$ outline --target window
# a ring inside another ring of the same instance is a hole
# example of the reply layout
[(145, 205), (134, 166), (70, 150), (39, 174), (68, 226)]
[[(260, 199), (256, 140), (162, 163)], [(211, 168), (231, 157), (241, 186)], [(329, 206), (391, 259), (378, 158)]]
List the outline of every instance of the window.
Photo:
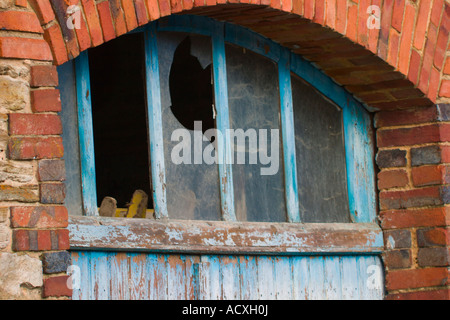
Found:
[[(104, 196), (116, 198), (119, 208), (127, 207), (134, 191), (139, 189), (149, 194), (148, 209), (156, 219), (257, 222), (324, 223), (342, 223), (346, 228), (357, 223), (373, 223), (375, 219), (374, 173), (370, 115), (353, 97), (307, 62), (287, 49), (261, 36), (243, 28), (210, 19), (185, 15), (167, 17), (82, 54), (76, 61), (59, 67), (62, 81), (60, 87), (64, 106), (62, 114), (68, 176), (68, 205), (71, 215), (96, 216)], [(377, 232), (375, 244), (380, 245)]]

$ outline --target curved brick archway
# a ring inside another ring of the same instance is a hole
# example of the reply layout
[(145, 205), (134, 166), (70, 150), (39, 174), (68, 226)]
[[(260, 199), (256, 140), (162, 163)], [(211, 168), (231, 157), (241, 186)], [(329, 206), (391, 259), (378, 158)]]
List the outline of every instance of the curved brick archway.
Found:
[[(0, 203), (0, 207), (11, 220), (11, 242), (0, 251), (42, 251), (44, 264), (49, 250), (68, 250), (67, 237), (64, 233), (68, 215), (60, 205), (64, 199), (61, 168), (62, 149), (60, 121), (56, 113), (61, 109), (57, 87), (58, 81), (55, 67), (79, 55), (82, 51), (99, 45), (158, 18), (172, 14), (199, 14), (242, 25), (270, 38), (306, 58), (354, 95), (374, 112), (376, 129), (380, 223), (385, 232), (386, 248), (384, 255), (388, 299), (450, 299), (448, 269), (450, 264), (448, 226), (450, 220), (447, 206), (450, 202), (448, 169), (450, 132), (450, 110), (446, 104), (450, 99), (450, 54), (449, 50), (450, 4), (443, 0), (358, 0), (288, 0), (257, 1), (165, 0), (64, 0), (6, 0), (0, 4), (0, 62), (6, 65), (22, 61), (29, 72), (23, 78), (31, 88), (24, 109), (0, 110), (0, 142), (6, 139), (8, 146), (2, 158), (7, 162), (36, 163), (35, 168), (37, 195), (30, 191), (32, 199), (15, 198)], [(64, 287), (65, 275), (46, 272), (44, 267), (43, 297), (71, 295)], [(68, 5), (76, 5), (82, 8), (80, 29), (72, 30), (66, 26)], [(380, 29), (367, 27), (368, 14), (367, 9), (371, 4), (381, 8)], [(0, 77), (10, 76), (14, 67), (0, 68)], [(0, 186), (11, 187), (0, 179)], [(32, 242), (39, 235), (41, 241)], [(56, 236), (58, 246), (52, 242)], [(23, 217), (34, 217), (30, 221)]]

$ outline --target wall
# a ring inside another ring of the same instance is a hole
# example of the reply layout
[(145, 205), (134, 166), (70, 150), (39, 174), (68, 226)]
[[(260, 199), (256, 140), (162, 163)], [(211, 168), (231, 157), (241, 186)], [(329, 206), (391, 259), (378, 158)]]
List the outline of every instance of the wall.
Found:
[[(0, 274), (0, 298), (66, 298), (72, 294), (66, 287), (68, 259), (67, 211), (64, 207), (64, 169), (60, 119), (57, 113), (61, 107), (55, 66), (75, 57), (82, 51), (99, 45), (159, 17), (182, 12), (206, 15), (248, 27), (279, 42), (312, 61), (327, 74), (353, 94), (375, 113), (376, 132), (380, 223), (385, 232), (385, 258), (387, 299), (449, 299), (449, 239), (448, 235), (450, 191), (448, 187), (449, 140), (448, 105), (450, 98), (450, 55), (449, 50), (450, 4), (444, 0), (358, 0), (306, 0), (300, 1), (234, 0), (230, 1), (200, 0), (112, 0), (108, 1), (80, 0), (0, 0)], [(66, 23), (66, 9), (71, 3), (82, 6), (81, 29), (70, 30)], [(367, 7), (372, 4), (381, 7), (380, 29), (369, 29)]]

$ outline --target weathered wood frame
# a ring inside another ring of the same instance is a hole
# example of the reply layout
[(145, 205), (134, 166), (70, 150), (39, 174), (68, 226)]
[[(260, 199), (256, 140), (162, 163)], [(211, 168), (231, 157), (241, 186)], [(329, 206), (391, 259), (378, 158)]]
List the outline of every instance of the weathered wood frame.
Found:
[[(156, 220), (132, 221), (128, 219), (71, 217), (71, 247), (78, 248), (181, 251), (204, 252), (216, 251), (221, 252), (284, 253), (381, 252), (383, 245), (381, 230), (376, 223), (376, 213), (372, 131), (370, 115), (359, 102), (341, 87), (307, 61), (272, 41), (244, 28), (203, 17), (185, 15), (165, 17), (134, 32), (144, 32), (145, 38), (149, 132), (152, 178)], [(280, 91), (280, 104), (287, 212), (288, 224), (236, 222), (234, 207), (232, 170), (230, 146), (226, 143), (218, 148), (219, 168), (222, 214), (223, 222), (170, 221), (167, 209), (160, 95), (159, 90), (159, 71), (156, 35), (157, 31), (175, 31), (201, 34), (212, 37), (215, 104), (217, 112), (217, 128), (223, 132), (229, 127), (225, 50), (225, 42), (233, 43), (260, 54), (278, 63)], [(343, 110), (344, 134), (346, 154), (349, 205), (353, 223), (347, 224), (301, 224), (298, 199), (294, 124), (291, 85), (291, 72), (301, 77)], [(76, 62), (80, 133), (80, 149), (83, 172), (82, 179), (85, 216), (96, 216), (95, 174), (84, 168), (94, 168), (92, 133), (91, 106), (89, 96), (89, 68), (86, 52)], [(263, 245), (255, 245), (261, 241), (249, 234), (258, 229), (262, 232), (268, 228), (277, 234), (284, 234), (285, 244), (277, 244), (273, 237)], [(221, 229), (230, 237), (243, 240), (230, 246), (213, 237), (211, 231)], [(203, 240), (194, 236), (189, 229), (193, 226), (205, 233)], [(169, 236), (174, 231), (185, 240), (184, 244)], [(209, 235), (218, 245), (210, 247), (204, 244)]]

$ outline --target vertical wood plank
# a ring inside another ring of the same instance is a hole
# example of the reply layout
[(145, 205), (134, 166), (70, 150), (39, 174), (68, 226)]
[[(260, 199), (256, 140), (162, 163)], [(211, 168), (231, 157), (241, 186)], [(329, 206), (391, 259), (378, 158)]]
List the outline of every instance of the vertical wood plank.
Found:
[(344, 130), (347, 170), (347, 178), (349, 201), (350, 212), (355, 222), (364, 223), (375, 222), (376, 216), (375, 182), (374, 155), (371, 128), (372, 125), (370, 115), (352, 99), (349, 99), (343, 111)]
[(204, 292), (204, 296), (211, 300), (220, 300), (222, 296), (222, 287), (220, 269), (220, 261), (218, 256), (208, 255), (201, 257), (201, 262), (206, 263), (204, 272), (202, 276), (205, 277), (205, 283), (208, 289), (209, 287), (209, 292)]
[(148, 286), (147, 284), (148, 280), (146, 272), (146, 254), (138, 254), (134, 253), (129, 255), (130, 280), (131, 283), (130, 288), (130, 300), (143, 300), (148, 299)]
[(275, 288), (276, 286), (276, 300), (291, 300), (293, 297), (292, 266), (290, 257), (285, 256), (283, 257), (278, 257), (274, 258)]
[(213, 61), (213, 75), (214, 87), (215, 107), (217, 112), (216, 121), (217, 130), (222, 133), (222, 137), (218, 137), (217, 142), (217, 153), (219, 169), (220, 185), (221, 196), (222, 218), (226, 221), (236, 221), (234, 199), (232, 165), (232, 153), (231, 144), (227, 132), (230, 128), (228, 101), (228, 93), (226, 69), (225, 49), (223, 23), (217, 22), (214, 27), (214, 31), (212, 37)]
[(159, 69), (156, 30), (156, 23), (148, 24), (145, 34), (145, 51), (147, 100), (147, 112), (149, 131), (151, 170), (153, 194), (153, 200), (156, 219), (168, 218), (166, 191), (166, 182), (164, 156), (163, 134), (162, 123), (160, 85)]
[(322, 256), (314, 256), (310, 258), (310, 267), (308, 287), (308, 298), (312, 300), (317, 300), (324, 299), (325, 295), (325, 291), (324, 284), (325, 280), (324, 275), (324, 260)]
[(299, 256), (295, 256), (297, 257), (292, 257), (293, 276), (293, 298), (297, 300), (308, 300), (308, 294), (307, 287), (308, 289), (309, 270), (309, 257)]
[(185, 299), (186, 295), (185, 278), (185, 260), (183, 256), (175, 255), (168, 255), (167, 260), (168, 297), (169, 300), (180, 300)]
[(266, 300), (273, 300), (276, 298), (274, 281), (275, 279), (274, 275), (274, 271), (273, 258), (269, 256), (257, 256), (257, 264), (259, 299)]
[(126, 253), (117, 253), (110, 256), (109, 261), (111, 273), (111, 300), (129, 300), (130, 298), (129, 289), (130, 291), (129, 274), (129, 267), (128, 258)]
[(199, 289), (200, 287), (199, 282), (200, 278), (198, 268), (200, 260), (200, 257), (196, 255), (190, 255), (185, 257), (185, 275), (186, 298), (184, 299), (191, 300), (195, 300), (199, 299)]
[(157, 290), (157, 285), (158, 285), (157, 281), (158, 259), (158, 255), (156, 254), (150, 253), (146, 255), (145, 265), (146, 264), (145, 268), (145, 272), (147, 276), (147, 281), (148, 281), (147, 285), (148, 289), (148, 296), (149, 300), (158, 300), (159, 298)]
[(84, 214), (88, 216), (94, 216), (98, 215), (97, 202), (96, 182), (95, 161), (93, 128), (90, 80), (88, 53), (84, 50), (75, 61), (76, 82), (77, 92), (78, 118), (78, 127), (80, 150), (83, 208)]
[(344, 256), (340, 258), (342, 293), (342, 300), (353, 300), (358, 298), (358, 275), (359, 275), (355, 257)]
[(240, 284), (239, 269), (239, 265), (237, 257), (233, 256), (220, 256), (220, 266), (222, 289), (222, 299), (227, 300), (235, 300), (239, 298), (240, 294)]
[(325, 298), (329, 300), (340, 300), (342, 296), (340, 269), (339, 257), (335, 256), (324, 256), (324, 285), (326, 296)]
[(257, 269), (256, 256), (239, 256), (239, 261), (240, 283), (240, 292), (241, 294), (240, 299), (245, 300), (254, 300), (258, 299), (259, 295), (258, 288)]
[(300, 215), (298, 197), (296, 158), (295, 142), (294, 121), (293, 106), (292, 97), (290, 67), (290, 55), (288, 51), (283, 50), (280, 54), (280, 60), (278, 66), (280, 94), (281, 121), (282, 141), (282, 145), (284, 158), (285, 182), (285, 193), (287, 212), (289, 222), (300, 222)]
[(202, 261), (198, 263), (197, 269), (198, 267), (199, 287), (199, 294), (198, 296), (199, 300), (209, 300), (211, 299), (211, 295), (210, 268), (210, 263), (205, 261), (203, 261), (203, 257), (202, 256)]

